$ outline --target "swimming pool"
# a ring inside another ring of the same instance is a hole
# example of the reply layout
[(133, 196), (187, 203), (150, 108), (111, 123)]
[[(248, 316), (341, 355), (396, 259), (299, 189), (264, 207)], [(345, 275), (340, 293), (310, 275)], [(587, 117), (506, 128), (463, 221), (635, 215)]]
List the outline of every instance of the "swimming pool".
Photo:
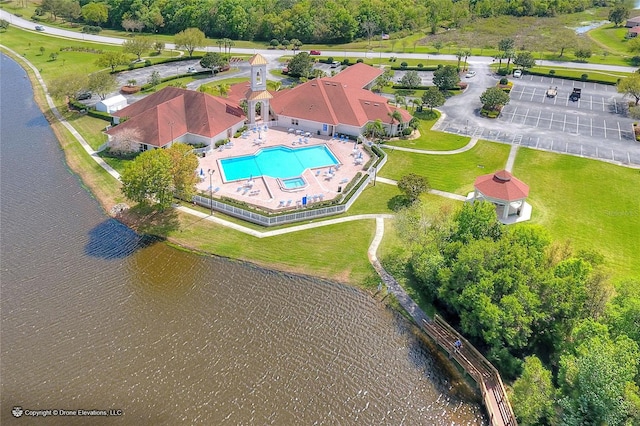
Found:
[(300, 176), (306, 169), (330, 166), (340, 163), (326, 145), (315, 145), (310, 147), (292, 148), (281, 146), (263, 149), (252, 155), (223, 159), (219, 161), (223, 177), (227, 182), (261, 176), (267, 176), (284, 179)]
[(285, 189), (291, 190), (292, 189), (296, 189), (305, 187), (307, 185), (305, 180), (301, 177), (295, 177), (293, 178), (289, 178), (283, 179), (281, 180), (283, 185)]

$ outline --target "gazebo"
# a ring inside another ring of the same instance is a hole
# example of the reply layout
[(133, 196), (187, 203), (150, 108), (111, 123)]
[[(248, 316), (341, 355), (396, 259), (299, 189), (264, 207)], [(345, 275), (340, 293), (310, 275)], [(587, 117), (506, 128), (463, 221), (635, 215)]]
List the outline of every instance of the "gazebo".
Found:
[(493, 173), (477, 177), (474, 183), (474, 192), (469, 193), (467, 197), (467, 202), (486, 201), (493, 203), (496, 207), (498, 218), (503, 224), (510, 224), (529, 220), (531, 216), (531, 205), (525, 202), (529, 192), (529, 187), (523, 182), (516, 178), (509, 172), (505, 170), (501, 170)]

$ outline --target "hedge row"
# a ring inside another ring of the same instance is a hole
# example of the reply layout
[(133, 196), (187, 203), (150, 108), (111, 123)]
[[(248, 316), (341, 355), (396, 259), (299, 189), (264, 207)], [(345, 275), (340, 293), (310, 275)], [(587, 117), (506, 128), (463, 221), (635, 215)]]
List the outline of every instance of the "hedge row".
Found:
[(409, 66), (405, 67), (399, 66), (392, 66), (391, 69), (393, 70), (410, 71), (408, 70), (419, 71), (434, 71), (443, 66), (441, 65), (435, 65), (433, 66), (425, 66), (421, 67), (415, 66)]
[[(395, 84), (391, 87), (394, 89), (416, 90), (426, 90), (432, 87), (437, 87), (435, 86), (427, 86), (407, 87), (399, 84)], [(457, 87), (446, 89), (449, 91), (458, 91), (463, 89), (459, 86), (455, 86)], [(466, 84), (465, 87), (463, 88), (466, 88)]]
[(527, 74), (539, 76), (550, 77), (562, 79), (577, 81), (595, 83), (609, 85), (616, 85), (618, 82), (614, 82), (597, 79), (592, 78), (582, 79), (582, 77), (566, 76), (560, 76), (546, 72), (528, 71), (525, 73)]
[(107, 121), (112, 124), (112, 117), (109, 113), (98, 111), (76, 100), (70, 100), (69, 105), (70, 107), (79, 111), (85, 111), (89, 116)]

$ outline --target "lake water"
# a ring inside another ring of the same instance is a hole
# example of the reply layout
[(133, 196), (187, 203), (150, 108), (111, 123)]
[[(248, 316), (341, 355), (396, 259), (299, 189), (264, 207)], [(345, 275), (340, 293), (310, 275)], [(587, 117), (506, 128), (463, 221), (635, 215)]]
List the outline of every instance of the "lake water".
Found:
[[(141, 237), (107, 216), (64, 163), (64, 157), (46, 120), (33, 102), (30, 84), (23, 70), (5, 56), (1, 57), (0, 152), (0, 283), (1, 287), (0, 422), (4, 425), (26, 421), (12, 417), (12, 408), (18, 406), (25, 410), (122, 410), (122, 416), (110, 418), (109, 424), (165, 425), (186, 424), (227, 425), (301, 424), (382, 425), (466, 425), (487, 424), (479, 405), (458, 399), (451, 392), (451, 384), (440, 367), (404, 320), (362, 292), (339, 284), (269, 271), (237, 262), (190, 254)], [(96, 418), (50, 416), (34, 424), (92, 424)]]

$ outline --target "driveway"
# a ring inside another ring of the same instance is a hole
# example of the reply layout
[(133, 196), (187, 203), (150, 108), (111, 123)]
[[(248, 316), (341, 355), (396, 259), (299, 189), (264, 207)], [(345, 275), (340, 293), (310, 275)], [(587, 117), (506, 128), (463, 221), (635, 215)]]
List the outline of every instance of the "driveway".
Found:
[[(441, 109), (447, 116), (438, 126), (438, 130), (459, 134), (464, 134), (494, 141), (525, 146), (562, 153), (566, 153), (619, 163), (640, 166), (640, 143), (636, 142), (632, 130), (633, 120), (627, 117), (626, 99), (613, 86), (526, 75), (519, 79), (510, 79), (515, 84), (510, 94), (510, 102), (504, 108), (498, 119), (488, 119), (480, 116), (480, 95), (489, 87), (495, 86), (499, 78), (490, 71), (488, 64), (481, 63), (470, 66), (478, 73), (473, 79), (463, 79), (470, 85), (464, 94), (449, 99)], [(576, 102), (569, 101), (569, 95), (575, 86), (582, 89), (581, 99)], [(557, 95), (554, 99), (546, 97), (546, 90), (550, 87), (557, 88)]]

